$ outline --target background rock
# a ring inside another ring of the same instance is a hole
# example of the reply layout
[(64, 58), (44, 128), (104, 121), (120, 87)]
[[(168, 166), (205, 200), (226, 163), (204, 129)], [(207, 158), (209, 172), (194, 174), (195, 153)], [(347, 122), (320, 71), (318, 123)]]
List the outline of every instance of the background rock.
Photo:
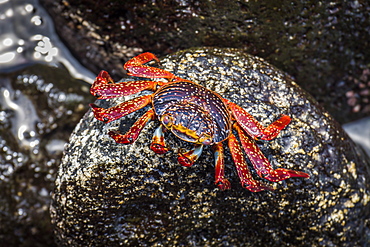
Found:
[(0, 235), (1, 243), (5, 246), (50, 246), (54, 245), (49, 213), (49, 207), (51, 199), (50, 193), (54, 187), (54, 181), (65, 143), (74, 127), (87, 109), (88, 102), (93, 99), (88, 92), (89, 87), (70, 77), (65, 70), (38, 64), (4, 75), (0, 75), (0, 210)]
[(40, 0), (55, 19), (56, 28), (70, 48), (86, 67), (97, 73), (103, 68), (110, 71), (117, 80), (124, 75), (121, 65), (130, 58), (144, 51), (151, 51), (160, 57), (182, 49), (200, 46), (233, 47), (242, 49), (251, 54), (259, 56), (294, 77), (299, 85), (313, 95), (317, 101), (325, 107), (337, 121), (343, 123), (369, 115), (370, 81), (369, 73), (370, 55), (370, 27), (368, 23), (370, 16), (370, 2), (349, 0), (312, 2), (302, 1), (203, 1), (159, 0), (148, 2), (139, 0), (131, 1), (120, 1), (104, 0), (97, 2), (93, 0), (56, 1), (52, 0)]
[[(260, 59), (232, 49), (194, 49), (176, 53), (162, 60), (163, 67), (179, 76), (202, 84), (243, 107), (266, 126), (283, 113), (290, 115), (293, 120), (276, 139), (259, 145), (274, 167), (283, 167), (308, 172), (312, 177), (308, 179), (295, 178), (275, 184), (276, 190), (272, 192), (251, 193), (240, 186), (228, 151), (226, 155), (226, 173), (232, 184), (232, 190), (220, 191), (214, 186), (213, 155), (208, 147), (194, 166), (185, 169), (176, 163), (176, 150), (190, 146), (168, 134), (166, 139), (174, 151), (161, 155), (156, 155), (149, 148), (150, 140), (158, 122), (154, 121), (147, 126), (133, 145), (117, 145), (106, 133), (111, 129), (127, 130), (143, 111), (134, 113), (118, 121), (108, 124), (97, 121), (91, 112), (87, 113), (72, 134), (58, 173), (51, 217), (56, 227), (56, 235), (60, 245), (85, 246), (87, 242), (92, 245), (114, 246), (119, 245), (142, 245), (229, 246), (233, 245), (256, 246), (363, 246), (369, 243), (369, 160), (353, 143), (334, 120), (309, 95), (304, 92), (285, 74)], [(121, 99), (99, 102), (104, 108), (116, 105)]]

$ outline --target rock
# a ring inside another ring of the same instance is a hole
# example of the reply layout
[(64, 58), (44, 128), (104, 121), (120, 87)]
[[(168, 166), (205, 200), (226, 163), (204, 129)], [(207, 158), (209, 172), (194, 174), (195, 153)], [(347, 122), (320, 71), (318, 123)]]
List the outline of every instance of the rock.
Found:
[(70, 76), (67, 70), (41, 64), (36, 64), (5, 74), (0, 74), (0, 213), (0, 241), (2, 246), (54, 246), (53, 230), (50, 221), (49, 207), (57, 171), (62, 155), (64, 147), (73, 129), (87, 109), (88, 103), (92, 99), (88, 92), (88, 84), (75, 79)]
[[(163, 246), (363, 246), (370, 243), (369, 238), (369, 160), (347, 136), (338, 124), (306, 93), (300, 89), (290, 77), (260, 59), (233, 49), (200, 48), (177, 52), (161, 60), (161, 66), (179, 76), (199, 83), (242, 106), (265, 126), (278, 118), (283, 113), (291, 116), (293, 120), (275, 140), (258, 144), (273, 166), (303, 171), (310, 174), (310, 179), (294, 178), (274, 184), (276, 190), (272, 192), (251, 193), (240, 186), (230, 154), (226, 151), (226, 174), (232, 185), (231, 190), (221, 191), (214, 185), (214, 163), (212, 151), (208, 146), (195, 165), (189, 168), (180, 166), (176, 161), (178, 148), (189, 148), (188, 144), (178, 140), (170, 132), (165, 138), (172, 151), (158, 156), (149, 149), (150, 141), (159, 121), (153, 121), (145, 128), (136, 142), (131, 145), (118, 145), (106, 134), (110, 130), (127, 130), (144, 111), (137, 112), (109, 124), (105, 124), (95, 119), (91, 111), (86, 114), (74, 131), (67, 146), (58, 174), (51, 212), (57, 240), (61, 246), (116, 246), (120, 245), (141, 246), (154, 245)], [(122, 101), (122, 98), (98, 102), (102, 107), (111, 107)]]

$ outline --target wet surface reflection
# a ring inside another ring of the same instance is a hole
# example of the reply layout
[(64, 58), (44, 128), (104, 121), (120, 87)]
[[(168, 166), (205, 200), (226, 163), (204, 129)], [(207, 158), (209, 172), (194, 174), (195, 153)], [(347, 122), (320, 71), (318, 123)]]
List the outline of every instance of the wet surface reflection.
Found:
[(49, 206), (57, 169), (63, 150), (71, 132), (82, 116), (88, 110), (88, 105), (93, 99), (89, 94), (89, 87), (95, 75), (83, 67), (79, 63), (66, 48), (54, 31), (52, 21), (44, 9), (34, 0), (0, 0), (0, 224), (0, 242), (5, 246), (55, 246), (49, 214)]
[(70, 73), (74, 77), (91, 83), (95, 77), (92, 73), (83, 67), (78, 62), (65, 47), (56, 34), (54, 30), (52, 21), (45, 10), (38, 5), (38, 1), (32, 0), (25, 1), (23, 0), (0, 0), (0, 73), (6, 73), (28, 65), (32, 63), (46, 63), (55, 66), (65, 66)]

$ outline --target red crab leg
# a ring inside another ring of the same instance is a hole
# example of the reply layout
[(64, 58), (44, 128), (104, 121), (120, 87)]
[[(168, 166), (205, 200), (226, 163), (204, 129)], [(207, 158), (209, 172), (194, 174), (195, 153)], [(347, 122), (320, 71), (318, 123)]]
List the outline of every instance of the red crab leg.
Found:
[(236, 122), (233, 126), (237, 132), (244, 150), (256, 171), (259, 176), (273, 182), (277, 182), (293, 177), (301, 177), (308, 178), (309, 176), (308, 174), (300, 171), (296, 171), (283, 168), (279, 168), (274, 170), (268, 160), (264, 155), (256, 144), (253, 139), (252, 140)]
[(224, 173), (225, 164), (224, 163), (224, 150), (223, 145), (222, 143), (218, 143), (213, 146), (215, 161), (215, 183), (218, 187), (220, 190), (224, 190), (232, 188), (231, 187), (230, 182), (225, 178)]
[(199, 158), (201, 154), (203, 149), (203, 145), (202, 144), (198, 144), (194, 146), (194, 148), (184, 153), (178, 153), (178, 163), (182, 165), (183, 166), (189, 167), (193, 165), (198, 158)]
[(159, 60), (154, 54), (147, 52), (139, 55), (131, 59), (125, 63), (124, 68), (124, 69), (129, 71), (128, 75), (153, 79), (154, 78), (165, 78), (169, 80), (169, 81), (173, 81), (179, 79), (181, 79), (180, 78), (169, 72), (165, 70), (158, 68), (145, 65), (144, 64), (152, 60), (157, 60), (155, 61), (159, 62)]
[(288, 115), (282, 115), (279, 119), (275, 121), (265, 128), (250, 114), (241, 107), (236, 104), (225, 99), (225, 103), (229, 106), (231, 111), (232, 111), (233, 115), (236, 120), (240, 125), (251, 137), (255, 139), (268, 140), (274, 139), (280, 132), (283, 129), (290, 123), (291, 119)]
[(105, 71), (101, 71), (95, 80), (93, 84), (90, 89), (90, 93), (95, 96), (99, 99), (105, 99), (124, 96), (132, 95), (145, 90), (149, 90), (154, 91), (158, 83), (156, 82), (147, 80), (147, 81), (142, 80), (136, 81), (132, 81), (116, 83), (113, 83), (113, 81), (109, 74)]
[(257, 192), (265, 190), (273, 190), (273, 188), (258, 181), (254, 180), (245, 160), (244, 155), (238, 142), (234, 134), (232, 133), (231, 133), (228, 139), (228, 145), (237, 170), (238, 175), (241, 181), (242, 187), (243, 187), (253, 192)]
[(166, 153), (169, 149), (166, 146), (164, 139), (163, 128), (164, 128), (162, 125), (158, 127), (154, 133), (151, 145), (150, 146), (151, 150), (158, 154), (162, 154)]
[(125, 144), (132, 144), (138, 137), (143, 128), (145, 127), (148, 122), (154, 118), (154, 110), (150, 109), (136, 121), (128, 131), (124, 134), (122, 134), (117, 131), (111, 131), (107, 133), (118, 143)]
[(152, 95), (145, 95), (122, 103), (116, 106), (106, 109), (97, 107), (95, 104), (90, 104), (91, 107), (95, 116), (95, 118), (106, 123), (113, 121), (131, 113), (140, 109), (151, 103), (152, 97)]

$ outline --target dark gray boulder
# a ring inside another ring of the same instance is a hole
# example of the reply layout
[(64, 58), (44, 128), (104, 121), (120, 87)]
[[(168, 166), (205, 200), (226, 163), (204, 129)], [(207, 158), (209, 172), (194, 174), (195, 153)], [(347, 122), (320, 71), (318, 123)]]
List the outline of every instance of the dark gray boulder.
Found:
[[(159, 121), (153, 121), (145, 128), (136, 142), (130, 145), (118, 145), (106, 134), (110, 130), (127, 130), (144, 111), (137, 112), (109, 124), (105, 124), (95, 119), (91, 111), (86, 114), (76, 128), (69, 141), (59, 170), (51, 213), (57, 239), (61, 246), (117, 246), (121, 245), (140, 246), (307, 246), (361, 246), (369, 244), (369, 160), (347, 136), (338, 124), (306, 93), (299, 88), (288, 76), (262, 60), (235, 49), (200, 48), (178, 52), (161, 60), (161, 66), (179, 76), (201, 84), (243, 107), (265, 126), (275, 120), (283, 113), (291, 116), (293, 120), (275, 140), (258, 144), (273, 166), (303, 171), (311, 174), (309, 179), (293, 178), (275, 184), (276, 191), (255, 193), (249, 192), (240, 186), (230, 154), (226, 151), (226, 174), (232, 185), (232, 190), (220, 191), (214, 184), (214, 161), (211, 149), (207, 147), (196, 164), (188, 169), (176, 163), (176, 153), (179, 148), (189, 148), (188, 144), (178, 140), (171, 134), (167, 134), (166, 141), (173, 151), (158, 156), (149, 149), (150, 141)], [(104, 107), (114, 106), (123, 99), (115, 99), (97, 103)]]

